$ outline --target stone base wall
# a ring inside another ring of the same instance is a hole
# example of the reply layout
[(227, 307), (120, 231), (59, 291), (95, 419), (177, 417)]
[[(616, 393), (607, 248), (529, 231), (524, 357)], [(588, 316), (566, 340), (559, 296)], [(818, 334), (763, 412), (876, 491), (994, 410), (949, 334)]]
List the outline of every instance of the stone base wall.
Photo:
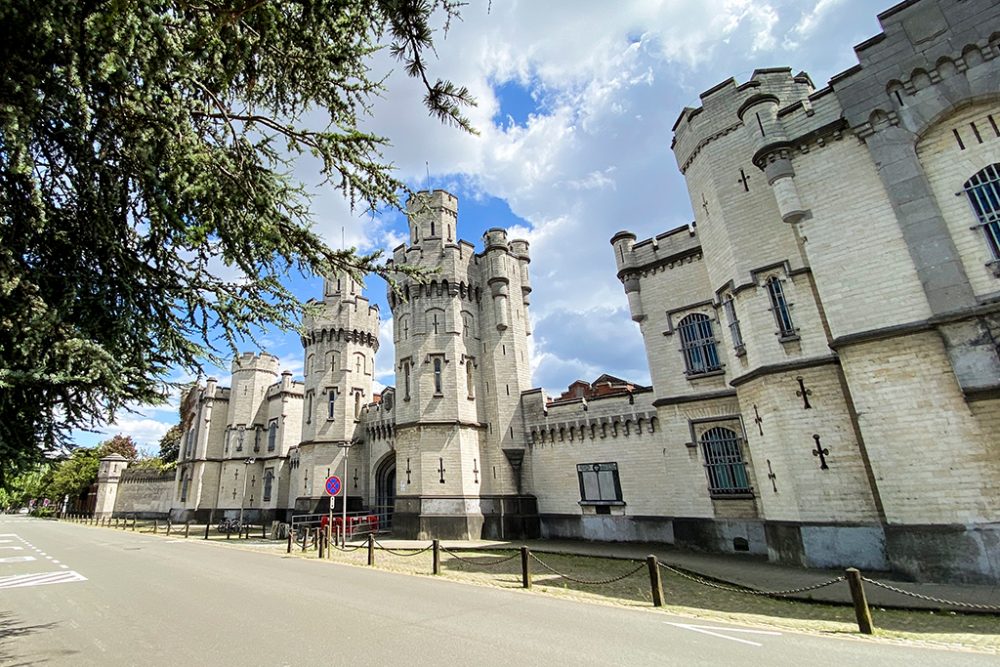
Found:
[(397, 497), (393, 517), (393, 537), (400, 539), (531, 539), (541, 536), (536, 498), (529, 496), (447, 497), (412, 497)]
[(112, 516), (134, 515), (140, 518), (164, 518), (169, 515), (174, 496), (175, 484), (175, 476), (172, 470), (164, 473), (141, 470), (128, 470), (123, 473), (118, 487)]
[(1000, 523), (967, 525), (956, 524), (920, 525), (887, 525), (885, 529), (888, 558), (892, 570), (918, 581), (944, 581), (975, 584), (1000, 584)]

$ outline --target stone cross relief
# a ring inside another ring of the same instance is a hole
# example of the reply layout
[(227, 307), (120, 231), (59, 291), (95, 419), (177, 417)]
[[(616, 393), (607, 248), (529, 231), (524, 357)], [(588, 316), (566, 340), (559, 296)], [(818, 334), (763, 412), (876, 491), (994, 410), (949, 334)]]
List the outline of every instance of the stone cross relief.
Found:
[(754, 421), (757, 426), (759, 430), (759, 434), (763, 437), (763, 431), (761, 425), (763, 421), (762, 417), (759, 415), (758, 408), (756, 404), (754, 404), (753, 407), (755, 415)]
[(707, 200), (704, 194), (702, 194), (702, 206), (705, 212), (705, 215), (708, 216), (709, 214), (709, 209)]
[(776, 475), (773, 471), (771, 461), (767, 458), (768, 473), (767, 478), (771, 481), (774, 494), (777, 493), (776, 481)]
[(411, 459), (407, 458), (407, 466), (405, 471), (406, 473), (406, 480), (407, 484), (411, 484), (411, 475), (410, 460)]
[(477, 461), (478, 460), (474, 458), (474, 464), (473, 468), (474, 476), (474, 483), (479, 483), (479, 481), (478, 477), (479, 471)]
[(745, 172), (741, 167), (740, 172), (740, 177), (736, 183), (741, 183), (743, 187), (745, 192), (749, 192), (749, 188), (748, 184), (749, 180), (749, 176)]
[(822, 447), (820, 440), (820, 436), (814, 433), (813, 438), (815, 442), (815, 448), (812, 452), (813, 456), (819, 458), (820, 462), (820, 470), (826, 470), (830, 468), (827, 463), (825, 457), (830, 454), (829, 449)]
[(446, 471), (443, 465), (443, 458), (439, 458), (439, 470), (440, 478), (439, 482), (444, 485), (445, 481), (444, 474)]
[(805, 387), (803, 377), (800, 376), (796, 378), (800, 389), (796, 391), (796, 396), (803, 398), (803, 409), (811, 409), (812, 407), (809, 400), (809, 396), (812, 394), (811, 390)]

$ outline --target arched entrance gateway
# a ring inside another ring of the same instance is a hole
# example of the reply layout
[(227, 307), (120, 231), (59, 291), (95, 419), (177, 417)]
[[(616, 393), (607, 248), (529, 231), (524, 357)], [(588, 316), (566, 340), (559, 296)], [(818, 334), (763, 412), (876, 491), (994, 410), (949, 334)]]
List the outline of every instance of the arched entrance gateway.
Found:
[(396, 469), (395, 452), (388, 452), (376, 466), (375, 477), (376, 494), (374, 511), (379, 519), (379, 524), (382, 529), (391, 530), (391, 525), (395, 501)]

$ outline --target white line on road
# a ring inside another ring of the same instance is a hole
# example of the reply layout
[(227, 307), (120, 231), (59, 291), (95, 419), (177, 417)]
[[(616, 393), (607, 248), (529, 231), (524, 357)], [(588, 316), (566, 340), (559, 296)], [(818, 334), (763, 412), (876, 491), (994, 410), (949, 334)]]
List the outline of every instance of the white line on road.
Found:
[(12, 557), (0, 558), (0, 563), (8, 563), (27, 562), (36, 560), (36, 558), (31, 556), (18, 556)]
[(23, 550), (23, 547), (19, 546), (0, 546), (0, 549), (21, 550)]
[(719, 632), (729, 632), (776, 636), (780, 636), (781, 632), (725, 627), (703, 626), (698, 625), (668, 622), (666, 624), (685, 629), (757, 647), (762, 647), (760, 643), (740, 638), (728, 636)]
[(15, 575), (4, 577), (0, 577), (0, 589), (66, 583), (81, 581), (87, 581), (86, 577), (74, 571), (63, 572), (58, 571), (54, 572), (35, 574)]

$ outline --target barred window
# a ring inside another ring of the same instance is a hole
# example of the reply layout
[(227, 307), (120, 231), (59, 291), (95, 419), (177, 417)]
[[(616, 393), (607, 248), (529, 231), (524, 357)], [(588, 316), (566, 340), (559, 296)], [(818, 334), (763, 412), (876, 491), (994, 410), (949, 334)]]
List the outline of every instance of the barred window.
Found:
[(577, 470), (582, 502), (622, 502), (622, 494), (617, 463), (611, 462), (607, 463), (590, 463), (577, 465)]
[(1000, 262), (1000, 163), (994, 163), (978, 172), (964, 184), (964, 190), (978, 219), (978, 226), (983, 229), (989, 250), (992, 256), (992, 263)]
[(707, 430), (701, 438), (701, 442), (710, 492), (714, 495), (747, 494), (752, 492), (740, 447), (739, 438), (734, 430), (722, 427), (714, 427)]
[(274, 474), (274, 468), (267, 468), (264, 475), (263, 496), (263, 501), (268, 503), (271, 499), (272, 489), (272, 485)]
[(776, 276), (772, 276), (767, 280), (765, 285), (770, 299), (772, 312), (774, 315), (780, 337), (790, 337), (796, 335), (796, 330), (792, 321), (789, 310), (789, 305), (784, 294), (782, 283)]
[(692, 375), (701, 374), (721, 369), (721, 365), (712, 328), (711, 322), (708, 316), (698, 313), (689, 315), (681, 320), (678, 326), (687, 374)]
[(723, 302), (723, 306), (734, 348), (738, 352), (742, 352), (745, 346), (743, 340), (739, 321), (736, 315), (733, 297), (730, 294)]
[(278, 425), (278, 419), (273, 419), (269, 421), (268, 430), (268, 440), (267, 451), (270, 452), (275, 450)]

